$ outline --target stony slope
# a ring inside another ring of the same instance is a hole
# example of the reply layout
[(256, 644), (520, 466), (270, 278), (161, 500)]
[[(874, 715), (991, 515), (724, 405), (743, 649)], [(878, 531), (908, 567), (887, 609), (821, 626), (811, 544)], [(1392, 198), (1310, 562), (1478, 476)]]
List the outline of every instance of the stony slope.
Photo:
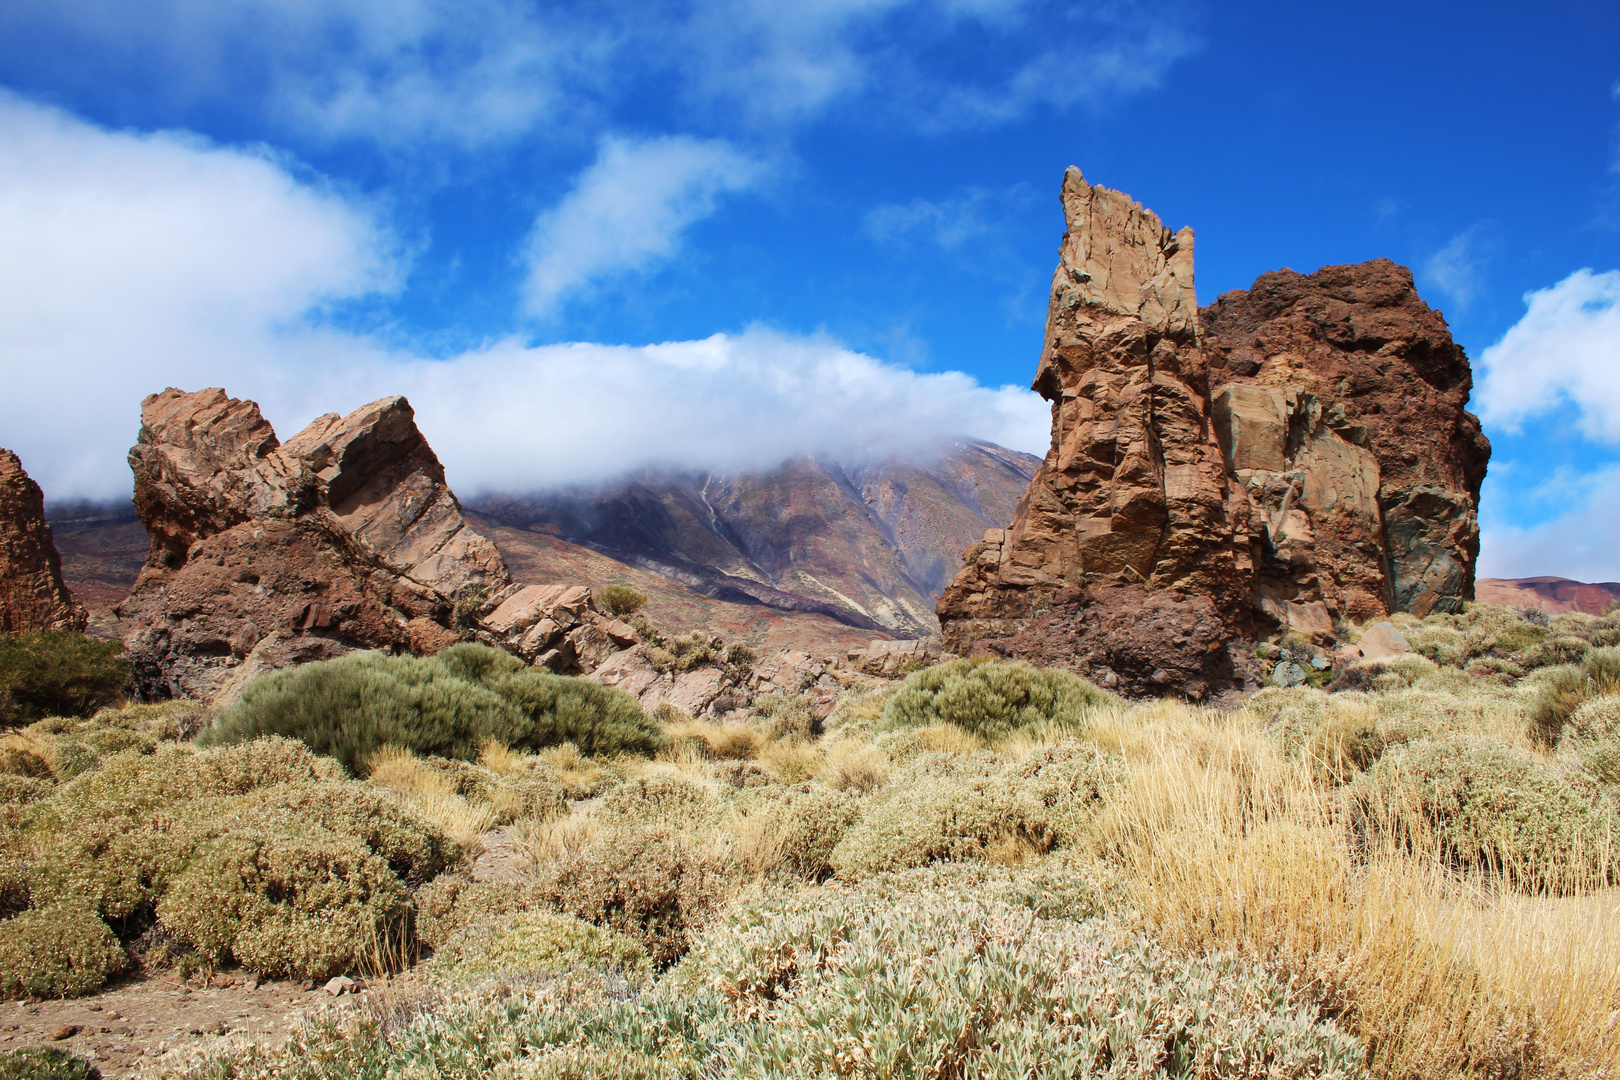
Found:
[(1007, 525), (1040, 460), (990, 444), (962, 439), (949, 445), (935, 461), (849, 464), (805, 458), (765, 474), (710, 474), (642, 477), (604, 490), (470, 500), (467, 508), (484, 520), (516, 530), (548, 534), (651, 571), (711, 598), (827, 617), (852, 627), (912, 637), (938, 634), (933, 603), (959, 567), (962, 551), (989, 529)]

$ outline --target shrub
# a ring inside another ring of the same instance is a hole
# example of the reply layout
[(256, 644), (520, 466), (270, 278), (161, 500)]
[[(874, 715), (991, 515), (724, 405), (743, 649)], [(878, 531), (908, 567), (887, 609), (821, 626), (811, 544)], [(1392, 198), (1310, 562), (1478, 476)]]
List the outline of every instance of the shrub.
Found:
[(744, 818), (754, 818), (758, 834), (769, 847), (768, 859), (769, 867), (812, 882), (821, 882), (832, 875), (831, 855), (848, 829), (860, 816), (860, 805), (850, 796), (817, 784), (803, 784), (792, 788), (774, 787), (759, 789), (739, 805), (738, 812)]
[(227, 744), (270, 733), (299, 739), (317, 752), (338, 758), (353, 773), (367, 756), (388, 745), (421, 754), (472, 761), (488, 741), (533, 749), (570, 742), (588, 754), (648, 753), (662, 745), (662, 734), (627, 693), (591, 682), (534, 670), (499, 650), (463, 643), (429, 659), (361, 654), (271, 673), (249, 683), (238, 703), (200, 737), (202, 744)]
[(1099, 805), (1116, 768), (1114, 760), (1093, 747), (1068, 742), (1020, 763), (1005, 764), (992, 755), (923, 754), (908, 765), (867, 806), (828, 859), (840, 878), (855, 880), (937, 862), (988, 859), (1016, 862), (1076, 839)]
[(911, 675), (885, 705), (882, 724), (891, 728), (919, 728), (947, 722), (986, 739), (1000, 739), (1016, 731), (1053, 726), (1082, 726), (1093, 711), (1115, 700), (1110, 694), (1070, 673), (1055, 669), (1037, 669), (1024, 662), (1009, 663), (963, 659), (940, 664)]
[(1580, 705), (1570, 716), (1558, 745), (1560, 749), (1574, 754), (1586, 769), (1604, 783), (1620, 786), (1620, 694), (1611, 693), (1593, 698)]
[(355, 839), (313, 829), (303, 834), (234, 832), (208, 843), (173, 882), (156, 909), (160, 925), (213, 963), (232, 957), (251, 970), (272, 975), (319, 978), (353, 969), (371, 941), (396, 939), (409, 929), (410, 896), (383, 860)]
[(525, 728), (523, 717), (505, 698), (484, 686), (456, 676), (450, 669), (432, 659), (382, 656), (371, 652), (272, 672), (247, 684), (240, 700), (198, 739), (204, 745), (226, 744), (269, 734), (298, 739), (318, 753), (335, 757), (353, 774), (365, 756), (387, 745), (400, 746), (418, 753), (472, 759), (486, 739), (515, 743)]
[(0, 724), (24, 723), (46, 715), (83, 716), (114, 699), (129, 683), (129, 668), (119, 643), (102, 641), (68, 630), (43, 630), (14, 634), (0, 634)]
[(1521, 661), (1523, 668), (1530, 669), (1578, 663), (1590, 649), (1590, 643), (1583, 637), (1565, 634), (1551, 637), (1523, 651)]
[(603, 840), (562, 861), (542, 881), (536, 894), (560, 911), (621, 933), (641, 943), (655, 967), (665, 967), (686, 953), (692, 936), (728, 896), (728, 880), (710, 858), (665, 829), (637, 829)]
[(646, 595), (629, 586), (621, 584), (611, 584), (596, 590), (596, 600), (605, 612), (618, 617), (628, 616), (635, 613), (645, 606), (649, 599)]
[(453, 936), (474, 923), (495, 921), (514, 914), (543, 908), (546, 902), (539, 897), (534, 882), (503, 879), (475, 882), (460, 873), (443, 875), (419, 889), (415, 895), (417, 914), (417, 936), (420, 943), (435, 951), (444, 946)]
[(756, 658), (754, 650), (744, 643), (732, 643), (726, 646), (724, 657), (727, 664), (745, 672), (750, 671)]
[(596, 820), (608, 829), (630, 829), (651, 826), (689, 833), (706, 833), (716, 826), (723, 808), (715, 792), (709, 787), (678, 773), (658, 773), (626, 780), (606, 795), (596, 813)]
[(1344, 789), (1352, 820), (1366, 842), (1388, 837), (1401, 847), (1425, 854), (1432, 851), (1449, 864), (1467, 870), (1499, 874), (1523, 890), (1562, 893), (1596, 882), (1607, 882), (1615, 869), (1615, 853), (1610, 847), (1617, 823), (1613, 808), (1600, 800), (1597, 787), (1586, 775), (1546, 764), (1527, 752), (1464, 734), (1417, 741), (1388, 754)]
[(521, 737), (505, 741), (510, 745), (534, 750), (569, 743), (588, 756), (649, 755), (666, 745), (661, 727), (642, 711), (635, 697), (622, 690), (586, 680), (527, 669), (491, 683), (494, 689), (529, 719), (528, 730)]
[(873, 1077), (1066, 1076), (1111, 1075), (1182, 1077), (1361, 1076), (1364, 1054), (1354, 1038), (1321, 1018), (1303, 993), (1230, 956), (1178, 959), (1146, 941), (1096, 925), (1032, 918), (1029, 911), (992, 901), (915, 893), (896, 898), (864, 890), (848, 893), (813, 891), (738, 912), (703, 936), (670, 983), (673, 997), (717, 992), (735, 1026), (725, 1045), (726, 1076), (745, 1077), (860, 1075)]
[(767, 738), (774, 740), (793, 738), (808, 739), (821, 734), (822, 726), (808, 701), (801, 697), (771, 693), (759, 695), (754, 699), (753, 706), (756, 712), (768, 722), (764, 725)]
[(55, 1047), (31, 1047), (0, 1053), (0, 1080), (102, 1080), (102, 1074), (91, 1062)]
[(1605, 647), (1590, 650), (1579, 665), (1565, 664), (1547, 668), (1536, 674), (1535, 689), (1525, 706), (1532, 736), (1545, 745), (1556, 744), (1567, 720), (1589, 697), (1620, 692), (1620, 648)]
[(646, 950), (636, 940), (555, 911), (527, 911), (475, 923), (452, 935), (434, 955), (427, 972), (431, 981), (444, 986), (462, 986), (494, 978), (502, 981), (568, 974), (582, 968), (620, 972), (639, 980), (645, 977), (650, 966)]
[(94, 912), (81, 905), (70, 903), (29, 910), (0, 923), (0, 997), (59, 998), (79, 996), (100, 988), (110, 977), (126, 969), (128, 957), (112, 930)]

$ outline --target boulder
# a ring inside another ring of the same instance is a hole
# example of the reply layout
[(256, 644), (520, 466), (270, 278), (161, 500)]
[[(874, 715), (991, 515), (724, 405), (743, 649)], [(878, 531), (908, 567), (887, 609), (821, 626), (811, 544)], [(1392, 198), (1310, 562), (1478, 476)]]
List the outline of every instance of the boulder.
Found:
[(527, 587), (513, 581), (496, 547), (465, 523), (438, 459), (414, 423), (414, 411), (403, 396), (384, 397), (345, 416), (323, 415), (282, 445), (254, 402), (234, 399), (217, 387), (189, 394), (172, 388), (143, 401), (141, 434), (130, 454), (137, 511), (154, 543), (129, 598), (117, 607), (138, 690), (146, 697), (232, 698), (251, 675), (367, 648), (430, 654), (460, 640), (479, 640), (509, 649), (560, 671), (584, 671), (618, 647), (599, 614), (586, 587)]
[(89, 617), (85, 609), (62, 580), (60, 559), (43, 512), (43, 492), (27, 474), (15, 453), (0, 448), (0, 632), (19, 632), (47, 629), (85, 630)]

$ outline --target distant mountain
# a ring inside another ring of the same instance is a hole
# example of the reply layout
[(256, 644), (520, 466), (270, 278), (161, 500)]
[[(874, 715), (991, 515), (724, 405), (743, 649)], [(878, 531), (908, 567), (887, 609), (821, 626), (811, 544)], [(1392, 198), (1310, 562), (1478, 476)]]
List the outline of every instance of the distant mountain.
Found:
[(1558, 577), (1536, 577), (1521, 579), (1479, 579), (1476, 584), (1476, 599), (1485, 603), (1522, 608), (1538, 607), (1552, 614), (1574, 611), (1595, 615), (1603, 613), (1609, 606), (1620, 602), (1620, 582), (1584, 583)]
[(1010, 523), (1040, 459), (984, 442), (961, 440), (951, 443), (933, 461), (846, 463), (804, 457), (765, 474), (645, 475), (598, 490), (483, 498), (466, 504), (474, 517), (514, 530), (548, 534), (652, 572), (713, 599), (826, 616), (848, 626), (903, 636), (936, 636), (935, 600), (960, 566), (963, 550), (990, 529)]

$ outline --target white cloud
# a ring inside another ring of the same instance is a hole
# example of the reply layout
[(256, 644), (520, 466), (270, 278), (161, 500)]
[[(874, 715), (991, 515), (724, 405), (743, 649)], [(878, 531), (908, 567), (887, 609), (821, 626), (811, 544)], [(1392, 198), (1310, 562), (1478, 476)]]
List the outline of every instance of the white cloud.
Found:
[[(645, 467), (740, 469), (769, 467), (798, 454), (910, 456), (928, 452), (949, 435), (967, 434), (1042, 455), (1047, 449), (1050, 415), (1046, 402), (1022, 388), (988, 389), (961, 372), (923, 374), (851, 351), (832, 340), (753, 329), (739, 335), (637, 347), (575, 344), (528, 348), (510, 342), (445, 362), (419, 361), (367, 371), (376, 393), (392, 388), (409, 394), (423, 429), (446, 462), (452, 483), (465, 493), (492, 490), (520, 491), (609, 479)], [(350, 407), (374, 392), (369, 388), (330, 408)]]
[(1452, 300), (1459, 309), (1466, 309), (1481, 287), (1486, 259), (1481, 251), (1480, 226), (1475, 226), (1456, 235), (1424, 263), (1424, 272), (1429, 281)]
[(1484, 423), (1517, 432), (1526, 420), (1566, 406), (1575, 408), (1581, 433), (1594, 440), (1620, 443), (1620, 271), (1597, 273), (1583, 268), (1551, 287), (1526, 294), (1527, 312), (1499, 341), (1486, 349), (1480, 358), (1479, 412)]
[(529, 243), (526, 305), (533, 315), (551, 314), (568, 296), (598, 282), (632, 272), (646, 271), (675, 256), (687, 228), (713, 212), (722, 196), (756, 186), (769, 174), (765, 164), (722, 141), (674, 136), (635, 141), (611, 137), (603, 140), (596, 161), (582, 173), (572, 191), (536, 221)]
[[(1620, 580), (1620, 549), (1614, 541), (1620, 534), (1620, 465), (1613, 465), (1580, 475), (1562, 472), (1525, 496), (1524, 501), (1554, 501), (1565, 508), (1564, 512), (1531, 527), (1515, 527), (1486, 518), (1482, 525), (1479, 577), (1514, 578), (1550, 575), (1590, 582)], [(1481, 505), (1487, 510), (1506, 501), (1490, 478)]]
[(305, 315), (324, 304), (390, 286), (397, 272), (388, 235), (362, 205), (293, 178), (277, 163), (254, 152), (216, 147), (190, 135), (107, 133), (62, 113), (0, 92), (0, 277), (0, 386), (0, 442), (17, 451), (53, 496), (60, 492), (100, 496), (120, 487), (118, 465), (138, 426), (138, 399), (169, 384), (200, 386), (255, 373), (256, 382), (287, 354), (312, 361), (330, 354), (336, 339), (311, 327)]
[(399, 275), (389, 237), (363, 205), (295, 178), (269, 158), (175, 134), (138, 135), (105, 131), (53, 110), (0, 95), (0, 291), (0, 444), (17, 451), (51, 500), (112, 497), (129, 491), (124, 457), (138, 430), (140, 398), (172, 384), (189, 390), (217, 384), (259, 402), (284, 438), (323, 411), (345, 411), (388, 393), (407, 393), (453, 481), (464, 492), (586, 482), (653, 465), (691, 468), (768, 466), (794, 454), (917, 453), (942, 436), (964, 433), (1043, 453), (1048, 422), (1047, 405), (1025, 389), (981, 387), (962, 373), (922, 374), (848, 350), (832, 341), (764, 331), (639, 347), (569, 344), (530, 348), (510, 341), (441, 361), (410, 355), (366, 337), (322, 327), (322, 306), (392, 285)]

